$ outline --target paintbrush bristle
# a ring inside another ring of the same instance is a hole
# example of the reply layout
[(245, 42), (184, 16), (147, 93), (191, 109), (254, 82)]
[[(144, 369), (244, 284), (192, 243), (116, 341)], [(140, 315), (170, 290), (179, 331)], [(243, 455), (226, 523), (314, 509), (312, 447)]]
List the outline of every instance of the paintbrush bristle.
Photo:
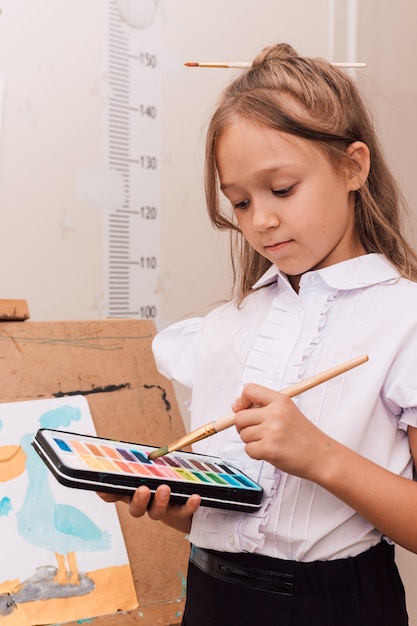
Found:
[(149, 459), (153, 460), (160, 457), (165, 455), (168, 454), (169, 451), (167, 446), (160, 448), (149, 453), (148, 456)]
[(197, 62), (188, 62), (184, 63), (185, 66), (190, 67), (198, 67), (199, 65), (199, 63)]

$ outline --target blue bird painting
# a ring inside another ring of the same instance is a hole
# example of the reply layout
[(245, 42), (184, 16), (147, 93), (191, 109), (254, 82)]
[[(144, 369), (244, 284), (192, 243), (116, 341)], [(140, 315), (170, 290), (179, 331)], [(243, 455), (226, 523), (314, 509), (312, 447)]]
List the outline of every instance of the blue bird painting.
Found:
[(26, 467), (29, 478), (29, 485), (21, 510), (17, 513), (18, 527), (18, 532), (25, 540), (34, 545), (55, 552), (58, 568), (54, 583), (76, 585), (80, 582), (76, 561), (76, 552), (84, 550), (107, 550), (110, 546), (110, 537), (108, 533), (102, 531), (84, 512), (72, 505), (56, 503), (49, 482), (49, 473), (46, 467), (37, 456), (31, 445), (34, 436), (28, 434), (21, 441), (21, 445), (27, 456), (27, 463)]
[[(57, 565), (56, 569), (50, 566), (38, 568), (36, 575), (30, 579), (22, 582), (14, 591), (13, 598), (15, 603), (50, 597), (64, 597), (70, 595), (82, 595), (94, 589), (94, 582), (84, 574), (80, 574), (77, 564), (77, 552), (84, 551), (108, 550), (111, 545), (111, 537), (108, 531), (102, 530), (89, 516), (76, 506), (62, 502), (57, 502), (50, 483), (53, 478), (34, 450), (32, 444), (34, 433), (26, 433), (20, 440), (20, 448), (25, 455), (28, 484), (21, 508), (16, 514), (18, 534), (27, 542), (37, 547), (54, 552)], [(40, 428), (53, 428), (68, 427), (72, 422), (81, 419), (81, 413), (78, 407), (64, 405), (42, 414), (39, 421)]]
[(27, 626), (31, 624), (62, 623), (137, 607), (136, 591), (117, 511), (90, 492), (68, 488), (59, 483), (36, 452), (32, 443), (38, 428), (46, 428), (94, 434), (94, 425), (87, 401), (82, 395), (69, 398), (52, 398), (0, 404), (0, 553), (0, 619), (7, 616), (13, 626)]
[[(26, 455), (26, 466), (29, 482), (21, 509), (17, 512), (18, 532), (26, 541), (38, 547), (55, 552), (57, 571), (52, 582), (62, 585), (80, 585), (80, 574), (77, 566), (76, 553), (84, 550), (93, 551), (110, 549), (111, 539), (108, 531), (103, 531), (81, 510), (75, 506), (56, 502), (49, 481), (52, 477), (45, 465), (32, 448), (33, 433), (28, 433), (22, 437), (20, 444)], [(78, 407), (63, 406), (43, 414), (40, 419), (40, 427), (55, 428), (69, 425), (72, 421), (80, 418)]]

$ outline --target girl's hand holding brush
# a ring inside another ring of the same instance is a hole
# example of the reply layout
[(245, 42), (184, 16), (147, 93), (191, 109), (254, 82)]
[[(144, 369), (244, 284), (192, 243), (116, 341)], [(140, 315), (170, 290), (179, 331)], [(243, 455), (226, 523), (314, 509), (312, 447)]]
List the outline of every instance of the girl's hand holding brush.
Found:
[(338, 444), (311, 422), (298, 408), (290, 397), (265, 387), (252, 383), (244, 386), (241, 396), (233, 403), (232, 410), (236, 413), (235, 424), (241, 438), (245, 445), (245, 450), (251, 458), (265, 460), (285, 472), (320, 483), (317, 474), (318, 469), (323, 468), (326, 457)]

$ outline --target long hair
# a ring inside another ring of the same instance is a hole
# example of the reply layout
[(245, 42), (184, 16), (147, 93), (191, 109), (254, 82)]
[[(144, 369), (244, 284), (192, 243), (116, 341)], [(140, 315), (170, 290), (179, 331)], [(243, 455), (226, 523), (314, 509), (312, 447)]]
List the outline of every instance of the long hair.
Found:
[(218, 229), (231, 231), (231, 255), (235, 289), (242, 298), (248, 293), (255, 282), (269, 266), (270, 262), (253, 249), (243, 237), (229, 207), (223, 207), (220, 196), (216, 153), (218, 141), (224, 131), (237, 116), (280, 131), (312, 141), (324, 154), (335, 171), (344, 167), (353, 167), (345, 150), (353, 141), (361, 141), (368, 146), (371, 156), (371, 166), (367, 179), (355, 194), (355, 223), (356, 233), (366, 252), (383, 254), (398, 270), (401, 276), (417, 281), (417, 256), (402, 234), (402, 215), (407, 207), (404, 199), (383, 155), (372, 121), (356, 86), (346, 73), (323, 59), (300, 57), (289, 44), (279, 44), (264, 49), (254, 60), (251, 67), (230, 84), (224, 91), (207, 130), (205, 168), (205, 187), (207, 208), (212, 224)]

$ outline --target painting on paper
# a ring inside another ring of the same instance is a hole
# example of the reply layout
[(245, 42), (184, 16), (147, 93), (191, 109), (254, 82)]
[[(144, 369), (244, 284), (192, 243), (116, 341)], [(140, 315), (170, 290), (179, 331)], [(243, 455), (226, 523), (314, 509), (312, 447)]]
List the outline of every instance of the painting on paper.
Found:
[(28, 626), (78, 620), (135, 608), (138, 604), (127, 554), (115, 506), (104, 502), (93, 492), (70, 488), (60, 485), (33, 449), (32, 440), (39, 428), (59, 429), (88, 434), (95, 434), (95, 429), (86, 399), (80, 395), (69, 398), (48, 399), (0, 404), (0, 626)]

